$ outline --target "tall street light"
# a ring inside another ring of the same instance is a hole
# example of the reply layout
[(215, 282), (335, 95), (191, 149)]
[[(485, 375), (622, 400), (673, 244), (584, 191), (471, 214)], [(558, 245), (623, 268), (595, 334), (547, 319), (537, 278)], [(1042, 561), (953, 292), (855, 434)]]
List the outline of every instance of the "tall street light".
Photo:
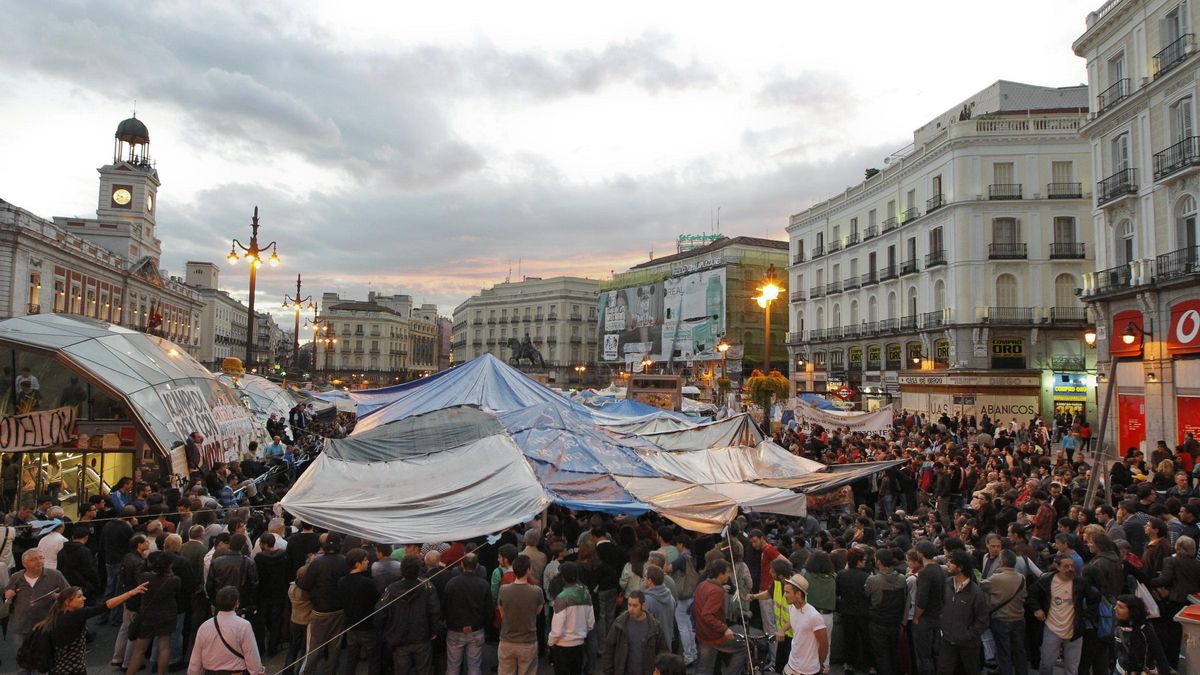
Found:
[(316, 307), (312, 300), (312, 296), (301, 297), (301, 275), (297, 274), (297, 279), (295, 296), (288, 296), (286, 293), (282, 308), (285, 310), (293, 309), (295, 314), (293, 356), (291, 368), (296, 369), (300, 368), (298, 357), (299, 340), (300, 316), (301, 311), (306, 308), (311, 309), (315, 312)]
[(758, 305), (765, 310), (764, 370), (764, 375), (770, 375), (770, 351), (771, 347), (770, 318), (770, 311), (771, 303), (777, 299), (781, 293), (781, 288), (778, 284), (775, 267), (772, 262), (764, 275), (762, 285), (758, 289), (760, 294), (754, 298)]
[(305, 320), (304, 328), (312, 327), (314, 331), (313, 335), (312, 344), (313, 353), (311, 359), (311, 371), (315, 374), (317, 370), (317, 358), (316, 356), (317, 342), (320, 337), (319, 333), (321, 322), (318, 320), (319, 308), (315, 303), (310, 303), (310, 307), (313, 312), (313, 318)]
[(726, 363), (727, 352), (731, 346), (723, 337), (716, 347), (721, 354), (722, 362), (722, 368), (721, 373), (723, 378), (727, 378)]
[(260, 248), (257, 237), (259, 228), (258, 207), (255, 206), (251, 225), (252, 233), (248, 246), (244, 245), (236, 238), (232, 240), (231, 250), (227, 258), (230, 265), (235, 265), (239, 259), (238, 248), (245, 252), (241, 257), (247, 261), (250, 267), (247, 335), (245, 368), (249, 368), (253, 362), (254, 329), (256, 324), (256, 318), (254, 310), (255, 302), (256, 276), (256, 270), (264, 262), (262, 257), (268, 250), (272, 253), (266, 262), (273, 267), (277, 266), (280, 261), (275, 240)]

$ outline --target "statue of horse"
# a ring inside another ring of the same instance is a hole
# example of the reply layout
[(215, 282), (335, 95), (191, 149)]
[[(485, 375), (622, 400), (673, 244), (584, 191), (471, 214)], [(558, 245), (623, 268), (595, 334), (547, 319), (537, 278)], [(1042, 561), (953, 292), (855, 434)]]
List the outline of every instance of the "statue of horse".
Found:
[(540, 352), (529, 340), (527, 335), (524, 342), (519, 341), (515, 338), (508, 338), (507, 345), (512, 354), (508, 361), (509, 365), (518, 366), (522, 360), (528, 360), (531, 366), (545, 367), (543, 358)]

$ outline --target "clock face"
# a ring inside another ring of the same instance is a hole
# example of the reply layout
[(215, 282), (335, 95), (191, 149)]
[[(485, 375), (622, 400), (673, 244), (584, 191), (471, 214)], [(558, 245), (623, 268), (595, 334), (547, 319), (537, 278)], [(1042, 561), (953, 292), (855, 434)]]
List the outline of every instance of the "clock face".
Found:
[(112, 197), (113, 202), (121, 206), (126, 206), (131, 202), (132, 196), (130, 191), (125, 188), (118, 188), (113, 192)]
[(153, 194), (147, 194), (146, 199), (146, 210), (149, 212), (153, 212), (154, 204), (154, 198)]

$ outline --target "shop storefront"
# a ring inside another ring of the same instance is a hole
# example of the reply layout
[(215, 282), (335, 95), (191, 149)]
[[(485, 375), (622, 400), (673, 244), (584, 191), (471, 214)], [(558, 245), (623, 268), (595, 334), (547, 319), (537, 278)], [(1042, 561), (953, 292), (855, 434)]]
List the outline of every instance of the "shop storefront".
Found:
[(985, 415), (994, 420), (1026, 422), (1041, 412), (1040, 399), (1040, 374), (1036, 372), (1009, 373), (997, 375), (986, 372), (964, 372), (936, 374), (923, 374), (912, 372), (899, 375), (902, 408), (911, 412), (921, 412), (931, 415), (974, 416), (979, 420)]
[(1090, 389), (1088, 376), (1084, 373), (1054, 372), (1052, 376), (1051, 387), (1053, 412), (1055, 416), (1065, 413), (1073, 417), (1082, 415), (1085, 419), (1089, 414), (1087, 403)]

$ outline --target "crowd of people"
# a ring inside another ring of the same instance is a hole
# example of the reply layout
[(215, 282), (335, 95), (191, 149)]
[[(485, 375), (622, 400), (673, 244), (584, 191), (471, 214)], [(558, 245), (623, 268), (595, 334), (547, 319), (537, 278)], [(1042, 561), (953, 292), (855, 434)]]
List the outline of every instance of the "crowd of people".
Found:
[[(264, 660), (280, 655), (284, 674), (336, 673), (481, 675), (493, 645), (499, 675), (533, 675), (545, 657), (558, 675), (736, 675), (767, 670), (793, 675), (820, 674), (835, 665), (856, 673), (1053, 673), (1169, 672), (1178, 667), (1182, 632), (1173, 617), (1200, 588), (1200, 497), (1192, 471), (1198, 443), (1190, 435), (1173, 450), (1160, 441), (1148, 458), (1133, 448), (1105, 471), (1106, 498), (1084, 508), (1092, 471), (1090, 427), (1081, 419), (1010, 421), (902, 413), (886, 435), (791, 427), (774, 438), (792, 452), (831, 464), (899, 460), (903, 463), (853, 484), (804, 518), (745, 513), (720, 534), (692, 533), (653, 512), (634, 518), (549, 508), (540, 518), (484, 540), (436, 542), (373, 542), (348, 533), (326, 532), (294, 518), (277, 505), (307, 455), (290, 438), (305, 419), (274, 422), (272, 442), (239, 462), (202, 467), (183, 485), (122, 480), (108, 497), (94, 496), (73, 522), (50, 497), (20, 505), (0, 530), (8, 636), (18, 648), (49, 634), (55, 647), (45, 670), (60, 675), (86, 674), (85, 649), (97, 649), (89, 621), (117, 627), (110, 664), (132, 675), (148, 662), (157, 671), (265, 673)], [(348, 433), (352, 419), (322, 425), (325, 434)]]

